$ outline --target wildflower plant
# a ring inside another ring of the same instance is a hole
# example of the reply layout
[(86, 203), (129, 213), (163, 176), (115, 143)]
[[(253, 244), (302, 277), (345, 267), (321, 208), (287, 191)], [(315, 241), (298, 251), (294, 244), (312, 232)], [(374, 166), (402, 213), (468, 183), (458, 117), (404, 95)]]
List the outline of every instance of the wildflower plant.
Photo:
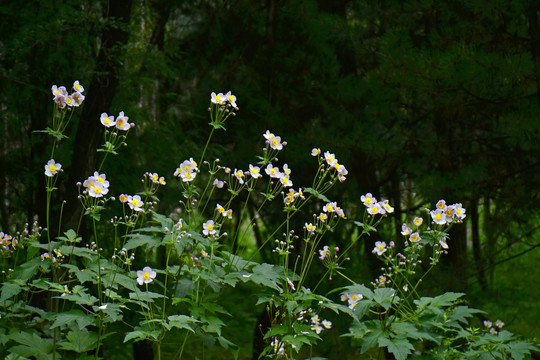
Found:
[[(224, 129), (226, 120), (238, 111), (237, 98), (230, 92), (210, 95), (210, 134), (199, 158), (177, 159), (178, 166), (170, 171), (175, 181), (166, 181), (164, 176), (149, 170), (142, 175), (142, 187), (138, 193), (128, 193), (100, 171), (104, 163), (119, 152), (126, 143), (129, 130), (135, 126), (122, 111), (116, 117), (103, 112), (95, 125), (105, 127), (103, 145), (98, 151), (103, 154), (99, 167), (79, 182), (79, 200), (93, 230), (92, 238), (82, 238), (77, 229), (67, 229), (55, 236), (50, 230), (51, 194), (58, 182), (65, 182), (62, 165), (53, 160), (56, 144), (62, 139), (73, 110), (82, 103), (84, 87), (76, 80), (70, 96), (64, 87), (53, 86), (54, 106), (52, 126), (44, 131), (54, 137), (53, 151), (45, 167), (47, 199), (45, 229), (36, 223), (13, 236), (0, 231), (0, 250), (4, 256), (0, 297), (0, 354), (14, 358), (58, 359), (63, 358), (99, 359), (107, 352), (106, 341), (113, 334), (127, 343), (145, 340), (152, 342), (156, 358), (182, 358), (191, 339), (218, 344), (237, 357), (240, 348), (224, 335), (231, 316), (221, 300), (227, 289), (234, 291), (247, 286), (255, 287), (258, 298), (256, 305), (266, 308), (270, 326), (261, 330), (266, 344), (260, 358), (291, 359), (310, 356), (329, 331), (335, 331), (331, 318), (352, 324), (345, 335), (360, 344), (361, 352), (378, 347), (380, 359), (386, 351), (403, 360), (417, 352), (451, 358), (474, 357), (485, 350), (502, 357), (522, 358), (535, 348), (502, 329), (502, 320), (476, 329), (468, 320), (481, 311), (464, 306), (463, 294), (448, 293), (432, 298), (420, 296), (419, 287), (424, 277), (436, 266), (451, 245), (448, 229), (464, 220), (467, 211), (460, 204), (448, 205), (442, 200), (425, 215), (403, 225), (400, 253), (393, 242), (376, 241), (372, 253), (384, 263), (381, 274), (368, 285), (358, 284), (345, 268), (350, 250), (371, 233), (395, 210), (387, 200), (378, 201), (370, 192), (360, 196), (357, 204), (363, 209), (360, 219), (349, 219), (346, 210), (326, 195), (331, 188), (346, 180), (348, 171), (332, 151), (314, 148), (311, 152), (316, 170), (311, 186), (299, 187), (292, 168), (278, 162), (277, 155), (286, 149), (287, 141), (268, 130), (262, 134), (264, 150), (241, 169), (222, 166), (219, 159), (207, 161), (205, 155), (214, 131)], [(253, 251), (242, 251), (250, 230), (268, 202), (278, 201), (283, 209), (283, 219)], [(163, 186), (175, 187), (181, 209), (169, 217), (155, 210)], [(358, 227), (354, 237), (343, 250), (333, 244), (328, 235), (337, 230), (341, 222)], [(320, 295), (319, 288), (322, 282), (333, 277), (341, 278), (351, 284)], [(110, 254), (100, 246), (104, 239), (98, 225), (112, 227), (114, 250)], [(277, 259), (274, 263), (260, 263), (255, 260), (264, 247), (272, 247)], [(309, 275), (315, 267), (322, 269), (323, 275), (315, 286), (308, 288)], [(422, 273), (419, 267), (426, 252), (430, 254), (428, 271)], [(253, 215), (245, 211), (249, 199), (255, 199), (258, 206)], [(175, 354), (164, 354), (165, 343), (174, 343)], [(108, 207), (117, 209), (118, 213), (107, 219)], [(136, 266), (136, 259), (144, 259), (144, 266)]]

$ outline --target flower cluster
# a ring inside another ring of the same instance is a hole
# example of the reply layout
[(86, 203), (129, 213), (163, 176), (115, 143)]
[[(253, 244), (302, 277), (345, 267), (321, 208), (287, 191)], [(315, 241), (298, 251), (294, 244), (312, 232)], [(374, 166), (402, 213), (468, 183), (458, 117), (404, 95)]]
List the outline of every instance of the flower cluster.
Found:
[[(329, 151), (324, 151), (324, 157), (319, 158), (320, 164), (322, 160), (330, 169), (334, 169), (337, 173), (338, 180), (341, 182), (345, 182), (348, 171), (345, 166), (339, 163), (334, 153), (330, 153)], [(319, 157), (322, 153), (321, 148), (312, 148), (311, 155), (315, 157)]]
[(496, 320), (494, 324), (490, 321), (488, 320), (484, 320), (483, 323), (484, 327), (486, 328), (488, 332), (494, 335), (497, 334), (500, 329), (504, 326), (504, 322), (503, 322), (500, 320)]
[(84, 193), (86, 193), (92, 197), (98, 198), (103, 196), (107, 194), (109, 190), (109, 182), (106, 178), (106, 174), (99, 174), (99, 172), (95, 171), (94, 174), (85, 180), (82, 185), (85, 188)]
[(17, 246), (18, 240), (10, 235), (6, 233), (2, 232), (0, 232), (0, 246), (5, 250), (11, 249), (10, 248), (11, 245), (14, 249)]
[(284, 201), (285, 205), (289, 206), (293, 204), (295, 200), (299, 198), (302, 199), (306, 199), (303, 195), (302, 188), (299, 188), (297, 192), (292, 188), (290, 188), (287, 193), (284, 193)]
[(446, 205), (445, 200), (439, 200), (436, 205), (436, 209), (429, 212), (430, 213), (433, 223), (440, 225), (444, 225), (449, 224), (453, 222), (461, 222), (466, 216), (465, 212), (467, 211), (463, 208), (461, 203), (457, 203), (452, 205)]
[(377, 201), (377, 199), (370, 193), (361, 196), (361, 200), (366, 208), (369, 215), (374, 215), (378, 214), (383, 215), (394, 212), (394, 208), (389, 204), (388, 200), (381, 201)]
[(311, 330), (315, 331), (318, 334), (320, 334), (322, 330), (331, 328), (332, 324), (329, 320), (324, 320), (320, 321), (318, 315), (315, 315), (311, 317)]
[(196, 176), (198, 171), (198, 167), (197, 163), (193, 160), (193, 158), (188, 159), (190, 160), (186, 160), (181, 163), (174, 173), (174, 176), (180, 177), (181, 178), (183, 182), (190, 182), (194, 180)]
[(53, 85), (51, 89), (54, 101), (59, 108), (72, 107), (77, 107), (82, 104), (85, 98), (82, 94), (84, 91), (84, 86), (80, 85), (78, 80), (74, 82), (73, 87), (74, 92), (69, 95), (65, 86), (61, 86)]
[(341, 296), (341, 301), (346, 301), (348, 302), (348, 306), (351, 310), (354, 309), (358, 302), (363, 299), (363, 295), (361, 294), (355, 294), (343, 293)]
[(143, 207), (144, 203), (141, 198), (140, 195), (136, 195), (132, 196), (131, 195), (121, 194), (119, 197), (119, 201), (124, 204), (127, 203), (131, 210), (139, 212), (143, 212), (144, 211)]
[(106, 114), (105, 112), (101, 114), (100, 119), (101, 123), (107, 128), (114, 127), (119, 130), (126, 131), (132, 127), (136, 125), (128, 122), (129, 118), (125, 116), (122, 110), (116, 118), (114, 116)]
[(233, 213), (232, 209), (226, 209), (221, 205), (218, 203), (216, 206), (216, 211), (224, 217), (231, 219), (232, 217), (232, 213)]
[(230, 92), (232, 91), (229, 91), (225, 94), (221, 93), (221, 92), (217, 94), (214, 92), (211, 93), (211, 100), (212, 104), (214, 104), (225, 107), (229, 106), (235, 109), (235, 110), (239, 110), (236, 103), (237, 97)]

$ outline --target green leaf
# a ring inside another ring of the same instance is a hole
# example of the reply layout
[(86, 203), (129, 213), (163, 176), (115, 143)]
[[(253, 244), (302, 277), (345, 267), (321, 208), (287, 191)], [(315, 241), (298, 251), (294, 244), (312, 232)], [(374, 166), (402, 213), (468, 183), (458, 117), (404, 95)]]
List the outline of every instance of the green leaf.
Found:
[(91, 315), (83, 313), (81, 310), (72, 310), (68, 312), (59, 313), (56, 315), (55, 320), (50, 329), (52, 329), (66, 325), (70, 326), (73, 324), (77, 324), (79, 331), (94, 323), (94, 317)]
[(370, 232), (375, 232), (377, 231), (376, 228), (370, 225), (357, 221), (353, 221), (353, 223), (357, 226), (362, 228), (363, 229), (362, 234), (368, 234), (368, 236)]
[[(9, 335), (9, 338), (22, 345), (13, 346), (9, 350), (10, 352), (18, 354), (22, 356), (30, 357), (34, 357), (38, 360), (46, 360), (53, 359), (53, 340), (51, 339), (43, 338), (35, 333), (20, 332)], [(58, 353), (56, 358), (59, 358)]]
[(439, 341), (430, 334), (426, 332), (418, 330), (412, 323), (408, 322), (393, 322), (391, 326), (391, 330), (396, 334), (398, 338), (405, 338), (405, 337), (414, 339), (418, 340), (421, 339), (435, 341), (438, 345)]
[(449, 321), (458, 321), (465, 324), (469, 324), (467, 319), (473, 316), (478, 313), (484, 313), (483, 311), (465, 306), (458, 306), (453, 309), (452, 310), (448, 316)]
[(126, 334), (126, 335), (123, 342), (125, 343), (131, 340), (135, 340), (135, 342), (140, 341), (147, 339), (152, 339), (156, 340), (159, 336), (161, 331), (157, 330), (151, 331), (138, 330), (134, 330)]
[(203, 326), (203, 330), (208, 333), (209, 332), (216, 333), (221, 336), (221, 329), (225, 324), (222, 320), (217, 317), (211, 316), (200, 319), (202, 320), (202, 321), (207, 323), (207, 325)]
[(160, 244), (161, 241), (157, 237), (149, 235), (141, 234), (133, 234), (135, 235), (131, 235), (131, 239), (127, 241), (125, 245), (124, 246), (125, 249), (129, 250), (137, 248), (143, 246), (147, 245), (148, 247), (152, 248)]
[(365, 286), (360, 284), (357, 284), (349, 286), (346, 287), (346, 291), (342, 292), (342, 294), (348, 293), (349, 294), (360, 294), (364, 297), (368, 299), (372, 299), (374, 295), (373, 291)]
[(248, 278), (256, 284), (266, 286), (274, 289), (279, 291), (280, 287), (278, 286), (276, 281), (278, 281), (283, 278), (276, 270), (274, 265), (269, 264), (265, 263), (261, 264), (255, 266), (252, 271), (253, 271), (252, 276)]
[(98, 334), (94, 332), (90, 332), (86, 330), (75, 330), (69, 332), (66, 337), (67, 341), (63, 341), (59, 343), (59, 347), (64, 350), (70, 350), (79, 353), (85, 352), (93, 350), (97, 347), (98, 343)]
[(525, 342), (511, 342), (507, 345), (509, 345), (509, 351), (511, 355), (511, 358), (515, 360), (519, 360), (524, 359), (526, 355), (530, 355), (530, 351), (538, 351), (538, 348), (537, 348), (530, 344)]
[(396, 360), (405, 360), (407, 357), (414, 349), (413, 345), (407, 340), (403, 338), (390, 339), (386, 337), (379, 337), (378, 342), (379, 346), (383, 347), (387, 347), (388, 351), (392, 353)]
[(366, 330), (363, 335), (364, 335), (362, 339), (361, 353), (365, 353), (370, 349), (376, 346), (380, 337), (388, 336), (386, 332), (383, 330), (381, 320), (372, 320), (364, 322), (365, 326), (366, 326)]
[(392, 303), (397, 303), (395, 302), (399, 301), (399, 297), (395, 294), (395, 290), (391, 288), (377, 288), (374, 292), (373, 300), (382, 307), (387, 310), (391, 307)]
[(83, 239), (82, 238), (77, 236), (77, 233), (72, 229), (70, 229), (65, 232), (64, 233), (65, 236), (60, 237), (56, 238), (65, 242), (72, 243), (77, 243), (81, 241)]
[(164, 323), (164, 326), (169, 330), (174, 327), (181, 329), (185, 329), (194, 332), (194, 331), (191, 326), (192, 323), (198, 322), (198, 320), (186, 315), (172, 315), (168, 317), (168, 323)]
[(16, 295), (20, 293), (23, 289), (19, 284), (12, 282), (6, 282), (2, 284), (0, 299), (0, 303), (2, 303)]
[(36, 275), (40, 267), (43, 266), (43, 262), (39, 256), (30, 260), (15, 268), (15, 269), (12, 275), (12, 279), (23, 280), (21, 281), (26, 281)]
[(303, 189), (303, 192), (308, 193), (321, 200), (327, 203), (331, 201), (325, 196), (312, 188), (308, 188), (310, 187)]

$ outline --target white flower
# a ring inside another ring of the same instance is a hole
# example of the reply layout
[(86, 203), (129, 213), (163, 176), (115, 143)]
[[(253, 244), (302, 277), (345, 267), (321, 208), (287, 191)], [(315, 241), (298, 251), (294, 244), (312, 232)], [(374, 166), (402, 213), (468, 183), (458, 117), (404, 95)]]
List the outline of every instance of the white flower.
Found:
[(439, 239), (439, 243), (442, 248), (447, 249), (448, 249), (448, 245), (445, 240), (441, 239), (440, 241)]
[(311, 328), (311, 330), (315, 331), (317, 334), (321, 334), (320, 333), (323, 329), (323, 327), (318, 324), (314, 324)]
[(283, 172), (287, 175), (291, 175), (291, 168), (290, 170), (287, 164), (284, 164), (283, 167)]
[(444, 210), (442, 209), (438, 209), (430, 212), (430, 214), (434, 223), (441, 225), (444, 225), (446, 222), (446, 214)]
[(375, 247), (372, 252), (375, 253), (377, 253), (377, 255), (381, 255), (387, 250), (386, 243), (384, 242), (378, 241), (375, 243)]
[(312, 157), (313, 156), (317, 156), (321, 154), (321, 152), (320, 148), (313, 148), (311, 152)]
[(196, 173), (194, 172), (181, 170), (180, 175), (181, 179), (185, 182), (189, 182), (194, 180), (196, 175)]
[(437, 209), (446, 210), (446, 204), (445, 200), (442, 200), (442, 199), (437, 202), (436, 207)]
[(112, 127), (116, 125), (115, 117), (114, 116), (110, 116), (106, 113), (105, 112), (101, 114), (100, 120), (103, 125), (108, 128), (108, 127)]
[(139, 195), (134, 195), (136, 196), (128, 196), (128, 205), (132, 210), (137, 211), (143, 211), (142, 207), (144, 204)]
[(499, 328), (500, 329), (504, 326), (504, 322), (503, 322), (500, 320), (496, 320), (495, 322), (495, 326)]
[(454, 204), (455, 215), (459, 220), (463, 220), (466, 216), (465, 211), (466, 213), (466, 209), (462, 207), (462, 204), (460, 203), (456, 203), (458, 204)]
[(231, 106), (235, 108), (237, 108), (236, 100), (237, 100), (236, 96), (231, 93), (231, 91), (228, 91), (226, 95), (225, 93), (226, 102), (227, 100)]
[(137, 271), (137, 281), (139, 285), (147, 284), (153, 281), (153, 280), (156, 276), (156, 272), (151, 269), (150, 267), (146, 266), (141, 270)]
[(108, 304), (104, 304), (104, 305), (97, 307), (101, 310), (103, 310), (107, 309)]
[(332, 325), (331, 321), (325, 319), (325, 321), (324, 319), (321, 323), (326, 329), (330, 329)]
[(334, 167), (337, 162), (338, 162), (333, 153), (329, 153), (329, 151), (326, 151), (324, 154), (327, 164), (333, 167)]
[(270, 140), (276, 136), (268, 130), (267, 130), (265, 134), (262, 135), (266, 138), (264, 139)]
[(227, 211), (226, 210), (226, 209), (218, 203), (216, 206), (216, 210), (221, 214), (222, 214)]
[(308, 224), (306, 221), (305, 225), (305, 229), (309, 232), (311, 233), (315, 231), (316, 230), (316, 226), (311, 223)]
[(216, 186), (218, 188), (223, 188), (224, 184), (224, 182), (216, 178), (213, 183), (213, 186)]
[(122, 111), (121, 111), (116, 119), (116, 127), (120, 130), (126, 131), (130, 129), (131, 126), (130, 125), (128, 121), (129, 118), (126, 116), (124, 116), (124, 112)]
[(244, 174), (242, 170), (235, 169), (233, 174), (237, 179), (240, 184), (243, 184), (244, 182), (243, 178)]
[(328, 246), (326, 245), (322, 248), (324, 249), (319, 250), (319, 254), (320, 254), (319, 258), (320, 260), (324, 260), (329, 254), (330, 251)]
[(262, 176), (260, 172), (260, 167), (256, 166), (254, 166), (250, 164), (249, 167), (249, 172), (252, 177), (256, 179)]
[(281, 141), (281, 137), (279, 136), (275, 136), (269, 140), (270, 146), (273, 149), (278, 150), (282, 150), (283, 148), (283, 144)]
[(414, 243), (418, 242), (422, 239), (421, 238), (418, 232), (415, 232), (410, 235), (409, 240)]
[(213, 220), (209, 220), (203, 224), (203, 234), (208, 236), (209, 235), (213, 235), (217, 232), (216, 231)]
[(73, 90), (75, 90), (75, 91), (80, 93), (84, 92), (85, 89), (84, 88), (82, 85), (81, 86), (78, 80), (74, 82), (73, 86)]
[(273, 167), (272, 164), (268, 164), (265, 170), (266, 174), (273, 178), (280, 178), (281, 174), (278, 167)]
[(314, 324), (319, 324), (320, 320), (318, 315), (316, 314), (317, 315), (313, 315), (311, 318), (311, 322)]
[(384, 210), (379, 203), (374, 203), (367, 207), (367, 210), (370, 215), (374, 215), (379, 213), (384, 214)]
[(293, 184), (293, 182), (291, 181), (289, 176), (282, 173), (282, 176), (280, 178), (280, 182), (282, 183), (283, 187), (291, 187)]
[(53, 85), (51, 89), (51, 91), (54, 97), (55, 96), (60, 95), (67, 96), (68, 94), (67, 90), (66, 90), (65, 86), (63, 86), (57, 87), (57, 85)]
[(226, 102), (227, 99), (223, 93), (215, 94), (217, 93), (213, 92), (211, 94), (211, 102), (215, 104), (222, 105)]
[(371, 193), (367, 193), (367, 194), (361, 196), (361, 200), (366, 207), (368, 207), (377, 202), (376, 198), (373, 197)]
[(101, 197), (106, 194), (108, 193), (108, 188), (104, 186), (101, 182), (97, 181), (93, 184), (94, 185), (89, 186), (88, 193), (91, 197)]
[(54, 159), (50, 159), (45, 166), (45, 175), (49, 177), (53, 177), (55, 175), (61, 170), (62, 166), (60, 163), (56, 163)]
[(389, 204), (388, 200), (384, 200), (382, 203), (382, 206), (384, 210), (388, 213), (392, 213), (394, 212), (394, 208)]
[(422, 225), (423, 221), (423, 218), (419, 217), (415, 217), (413, 221), (414, 225), (418, 226), (417, 227)]
[(331, 202), (324, 205), (323, 210), (325, 212), (335, 212), (337, 208), (337, 203), (335, 202)]
[(407, 226), (409, 225), (405, 224), (402, 224), (402, 229), (401, 234), (405, 236), (406, 236), (412, 233), (412, 229)]

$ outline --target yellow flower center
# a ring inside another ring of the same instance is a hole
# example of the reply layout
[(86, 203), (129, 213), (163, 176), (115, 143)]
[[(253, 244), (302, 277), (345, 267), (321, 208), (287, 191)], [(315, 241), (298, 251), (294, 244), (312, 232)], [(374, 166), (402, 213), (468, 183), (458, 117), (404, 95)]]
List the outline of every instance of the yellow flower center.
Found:
[(313, 229), (313, 225), (311, 224), (309, 224), (307, 228), (309, 229), (307, 230), (312, 230)]
[(96, 180), (102, 183), (104, 183), (104, 179), (100, 177), (99, 176)]
[(219, 207), (218, 210), (219, 213), (223, 213), (225, 211), (224, 207)]
[(384, 245), (380, 244), (381, 245), (377, 245), (379, 246), (377, 247), (379, 251), (381, 251), (386, 247)]
[(109, 119), (108, 117), (104, 119), (104, 123), (107, 124), (109, 124), (111, 122), (110, 117)]
[(186, 172), (185, 177), (189, 179), (189, 177), (190, 179), (192, 175), (191, 174), (191, 173), (187, 173)]
[(240, 170), (238, 170), (237, 173), (236, 173), (238, 177), (242, 177), (243, 176), (243, 172)]
[(333, 207), (331, 205), (327, 205), (327, 211), (331, 211), (329, 212), (333, 211)]
[(133, 199), (132, 202), (132, 203), (134, 206), (138, 206), (140, 203), (137, 199)]
[(329, 156), (328, 158), (329, 162), (334, 162), (334, 157), (333, 156)]
[(358, 295), (357, 294), (353, 294), (352, 296), (351, 294), (351, 298), (354, 302), (355, 301), (358, 299)]
[(270, 171), (271, 174), (274, 175), (278, 172), (277, 171), (275, 168), (272, 168)]
[(81, 88), (82, 87), (78, 84), (77, 85), (76, 83), (75, 88), (78, 92)]
[(258, 172), (259, 171), (255, 168), (253, 168), (252, 171), (253, 174), (257, 174)]
[(456, 213), (461, 215), (462, 214), (462, 210), (459, 208), (457, 208), (456, 211)]
[(278, 143), (277, 139), (274, 139), (273, 138), (272, 143), (274, 146), (278, 145), (279, 141)]
[(365, 201), (366, 203), (371, 204), (372, 202), (372, 198), (366, 198)]
[(442, 215), (440, 214), (436, 214), (435, 217), (436, 220), (441, 220), (442, 219)]
[(219, 96), (216, 96), (215, 98), (217, 102), (221, 102), (222, 101), (221, 96), (217, 95)]
[(371, 211), (374, 212), (378, 212), (378, 208), (375, 206), (371, 208)]
[(71, 98), (67, 97), (66, 99), (66, 103), (70, 104), (71, 102)]
[(442, 203), (440, 203), (436, 206), (440, 209), (444, 208), (444, 204)]
[(119, 198), (120, 201), (123, 202), (127, 201), (127, 197), (125, 195), (121, 195)]
[(208, 224), (207, 227), (208, 230), (211, 231), (214, 229), (213, 225), (212, 224)]
[(117, 126), (122, 127), (124, 124), (125, 123), (124, 120), (117, 120)]
[(232, 102), (236, 101), (235, 100), (235, 97), (232, 95), (229, 96), (229, 101)]
[(283, 181), (286, 185), (289, 181), (289, 179), (285, 177), (284, 176)]
[(188, 165), (185, 165), (184, 168), (185, 171), (188, 171), (192, 168)]
[(153, 175), (153, 177), (152, 177), (154, 181), (158, 181), (158, 176), (157, 175)]
[(150, 274), (151, 273), (146, 272), (142, 274), (143, 279), (147, 280), (148, 279), (151, 277)]
[(99, 193), (97, 194), (101, 193), (101, 188), (97, 186), (93, 186), (95, 187), (93, 188), (95, 193)]
[(50, 167), (50, 171), (53, 172), (55, 172), (57, 169), (55, 165), (51, 165)]

